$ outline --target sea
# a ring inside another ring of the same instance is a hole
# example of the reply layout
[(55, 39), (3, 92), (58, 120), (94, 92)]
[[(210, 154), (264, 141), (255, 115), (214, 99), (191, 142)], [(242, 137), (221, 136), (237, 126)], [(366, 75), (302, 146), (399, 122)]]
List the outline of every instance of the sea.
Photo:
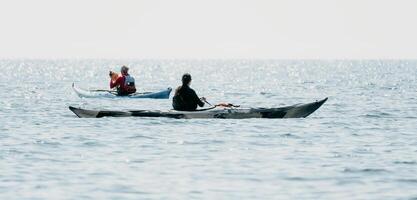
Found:
[[(45, 60), (27, 59), (1, 59), (0, 64), (0, 199), (227, 199), (417, 199), (417, 61), (413, 60), (158, 60), (66, 59)], [(166, 110), (172, 108), (172, 93), (170, 99), (80, 98), (72, 90), (72, 83), (84, 89), (109, 89), (109, 71), (119, 71), (122, 65), (128, 66), (140, 92), (157, 91), (170, 87), (174, 88), (181, 84), (182, 73), (191, 73), (193, 81), (191, 85), (200, 97), (204, 96), (212, 104), (223, 102), (236, 104), (242, 107), (276, 107), (312, 102), (328, 97), (328, 101), (319, 109), (307, 118), (293, 119), (180, 119), (158, 118), (79, 118), (69, 110), (68, 106), (102, 110), (126, 110), (133, 109)]]

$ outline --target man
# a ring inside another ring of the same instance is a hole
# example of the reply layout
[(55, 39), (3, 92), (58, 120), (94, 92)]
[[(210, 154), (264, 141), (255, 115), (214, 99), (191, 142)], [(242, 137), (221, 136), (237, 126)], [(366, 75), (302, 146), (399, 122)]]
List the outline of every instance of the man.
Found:
[(184, 111), (195, 111), (197, 107), (197, 105), (201, 107), (205, 106), (204, 105), (204, 102), (207, 100), (203, 97), (200, 99), (197, 95), (194, 90), (190, 88), (191, 80), (191, 75), (187, 73), (182, 76), (182, 86), (179, 86), (176, 90), (173, 99), (173, 107), (175, 110)]
[(116, 87), (117, 89), (117, 94), (120, 96), (125, 96), (136, 92), (135, 83), (135, 81), (133, 77), (128, 74), (129, 67), (123, 66), (121, 68), (121, 75), (120, 75), (114, 80), (112, 79), (116, 73), (111, 71), (110, 71), (109, 75), (111, 79), (110, 82), (110, 88), (112, 89)]

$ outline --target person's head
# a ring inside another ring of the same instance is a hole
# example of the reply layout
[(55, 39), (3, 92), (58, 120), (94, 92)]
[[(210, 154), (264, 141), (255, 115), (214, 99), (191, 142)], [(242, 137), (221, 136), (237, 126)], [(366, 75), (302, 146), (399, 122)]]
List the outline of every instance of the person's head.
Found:
[(121, 69), (121, 74), (125, 75), (129, 74), (128, 73), (129, 68), (125, 66), (122, 66)]
[(185, 85), (189, 85), (190, 84), (192, 79), (191, 80), (191, 75), (189, 73), (185, 73), (182, 77), (182, 84)]

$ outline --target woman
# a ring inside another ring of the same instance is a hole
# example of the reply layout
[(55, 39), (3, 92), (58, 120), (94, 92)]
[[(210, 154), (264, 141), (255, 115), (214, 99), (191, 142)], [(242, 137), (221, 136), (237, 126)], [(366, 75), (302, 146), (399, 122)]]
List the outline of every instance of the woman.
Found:
[(187, 73), (182, 76), (182, 85), (177, 88), (174, 95), (173, 100), (173, 107), (175, 110), (184, 111), (195, 111), (197, 108), (197, 106), (203, 107), (206, 100), (203, 96), (201, 99), (199, 98), (194, 90), (190, 88), (191, 80), (191, 75)]

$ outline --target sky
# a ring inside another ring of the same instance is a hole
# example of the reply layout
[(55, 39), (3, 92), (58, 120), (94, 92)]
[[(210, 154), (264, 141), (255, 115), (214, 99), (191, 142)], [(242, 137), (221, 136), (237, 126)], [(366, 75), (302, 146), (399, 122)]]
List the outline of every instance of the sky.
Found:
[(417, 1), (413, 0), (206, 0), (82, 0), (0, 0), (0, 58), (110, 58), (165, 59), (306, 59), (417, 59)]

